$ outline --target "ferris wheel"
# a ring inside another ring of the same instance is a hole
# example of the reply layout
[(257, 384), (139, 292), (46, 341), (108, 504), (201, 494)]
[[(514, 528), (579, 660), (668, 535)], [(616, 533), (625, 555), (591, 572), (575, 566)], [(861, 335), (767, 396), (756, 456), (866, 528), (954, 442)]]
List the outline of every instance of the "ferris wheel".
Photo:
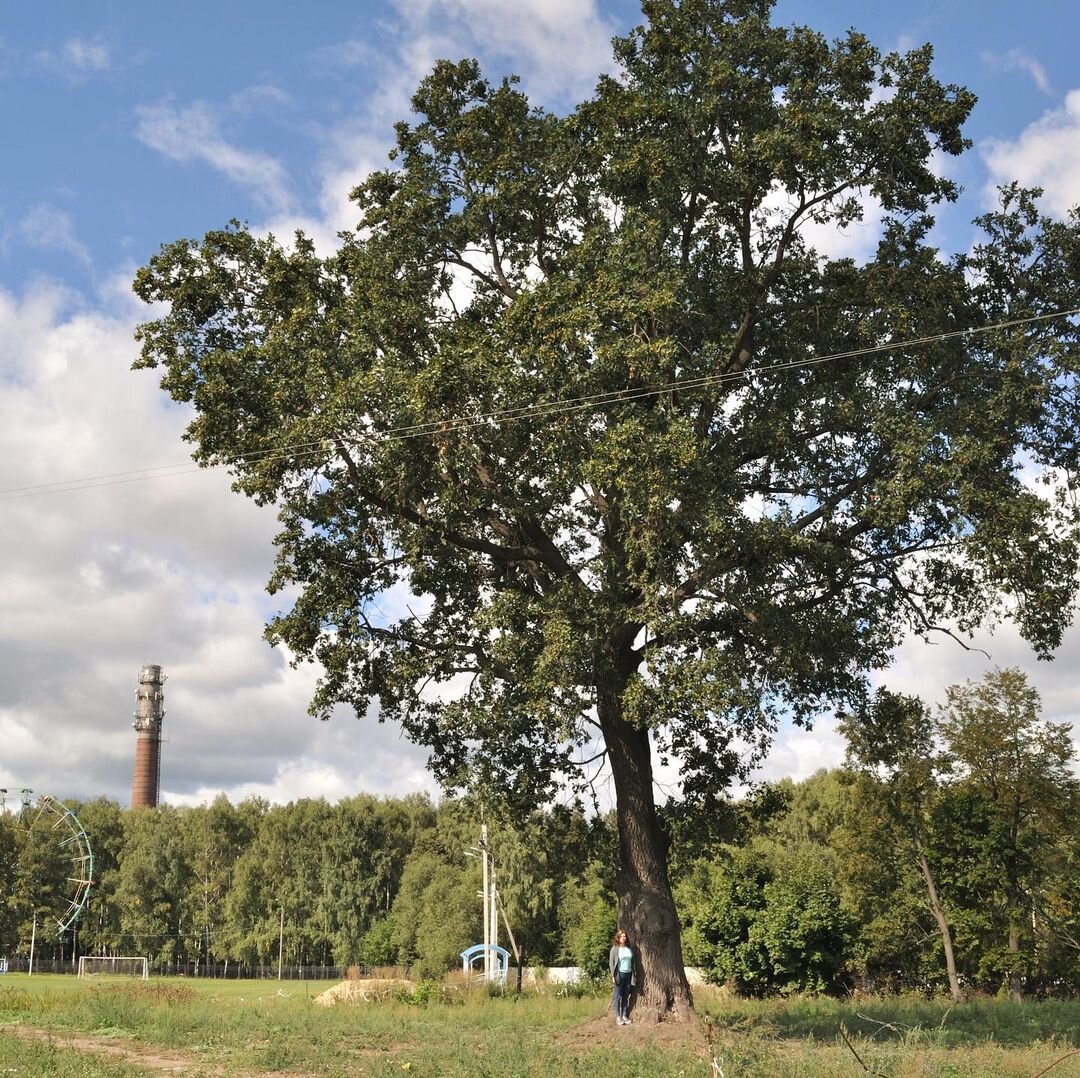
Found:
[[(41, 871), (49, 880), (50, 912), (55, 922), (57, 934), (62, 936), (77, 922), (87, 905), (93, 883), (94, 856), (88, 837), (76, 814), (60, 801), (48, 794), (35, 795), (31, 789), (23, 788), (19, 793), (17, 821), (25, 845), (38, 851)], [(7, 790), (0, 787), (0, 812), (6, 811)]]

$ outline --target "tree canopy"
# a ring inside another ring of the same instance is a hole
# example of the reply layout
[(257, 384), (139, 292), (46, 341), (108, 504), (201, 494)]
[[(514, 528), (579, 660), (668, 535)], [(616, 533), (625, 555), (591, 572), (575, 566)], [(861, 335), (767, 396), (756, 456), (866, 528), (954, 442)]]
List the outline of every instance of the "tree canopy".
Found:
[[(287, 246), (240, 224), (166, 245), (135, 277), (137, 294), (166, 308), (140, 328), (141, 367), (163, 367), (162, 388), (196, 410), (188, 433), (198, 461), (231, 466), (239, 491), (279, 509), (278, 562), (269, 587), (297, 597), (268, 627), (270, 639), (323, 666), (313, 711), (325, 717), (338, 703), (400, 721), (447, 785), (488, 787), (527, 807), (582, 779), (581, 760), (603, 752), (614, 776), (620, 829), (620, 916), (645, 953), (643, 998), (658, 1012), (689, 1005), (652, 786), (654, 754), (679, 763), (684, 797), (706, 803), (762, 751), (781, 711), (804, 723), (833, 706), (862, 707), (868, 676), (907, 632), (966, 631), (1007, 611), (1040, 655), (1059, 644), (1077, 582), (1076, 512), (1065, 496), (1077, 468), (1076, 324), (1055, 314), (1080, 307), (1080, 226), (1040, 218), (1033, 193), (1008, 187), (968, 253), (947, 258), (929, 242), (933, 206), (959, 193), (932, 158), (961, 153), (973, 94), (934, 77), (930, 46), (884, 55), (857, 31), (832, 42), (808, 28), (771, 26), (772, 0), (645, 0), (645, 24), (613, 44), (620, 71), (565, 117), (533, 106), (510, 78), (491, 84), (473, 61), (439, 62), (412, 99), (415, 121), (398, 123), (392, 164), (354, 190), (359, 225), (326, 257), (299, 233)], [(869, 199), (885, 213), (880, 244), (865, 264), (822, 256), (807, 238), (812, 227), (841, 228), (862, 216)], [(1026, 481), (1024, 469), (1047, 476), (1045, 496)]]

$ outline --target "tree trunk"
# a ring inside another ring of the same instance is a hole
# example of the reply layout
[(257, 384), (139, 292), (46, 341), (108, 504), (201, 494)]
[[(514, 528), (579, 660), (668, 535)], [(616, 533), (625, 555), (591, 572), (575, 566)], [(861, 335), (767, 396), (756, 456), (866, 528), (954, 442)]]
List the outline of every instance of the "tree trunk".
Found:
[(964, 995), (960, 985), (955, 960), (949, 924), (941, 906), (931, 870), (926, 856), (920, 852), (918, 856), (918, 863), (928, 890), (932, 914), (938, 926), (942, 939), (946, 965), (951, 994), (955, 1002), (960, 1003), (964, 1002)]
[(1014, 912), (1010, 912), (1010, 918), (1008, 940), (1008, 947), (1010, 958), (1009, 985), (1009, 996), (1015, 1002), (1022, 1003), (1024, 999), (1023, 984), (1023, 978), (1020, 969), (1020, 951), (1021, 929)]
[(693, 1013), (693, 1001), (682, 960), (680, 928), (667, 872), (666, 845), (657, 817), (653, 795), (651, 755), (648, 732), (636, 729), (621, 719), (616, 699), (599, 694), (598, 709), (615, 786), (621, 865), (615, 882), (619, 901), (619, 927), (626, 931), (637, 956), (635, 992), (631, 1002), (635, 1021), (687, 1020)]

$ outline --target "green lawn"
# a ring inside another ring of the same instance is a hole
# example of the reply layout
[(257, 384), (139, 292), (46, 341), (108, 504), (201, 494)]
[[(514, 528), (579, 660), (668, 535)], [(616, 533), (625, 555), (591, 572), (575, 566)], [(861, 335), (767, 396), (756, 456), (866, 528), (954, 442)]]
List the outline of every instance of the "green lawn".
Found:
[[(763, 1002), (727, 999), (704, 989), (697, 994), (701, 1020), (686, 1029), (615, 1029), (605, 1017), (606, 992), (578, 999), (548, 993), (499, 998), (430, 990), (413, 998), (321, 1008), (311, 1003), (326, 982), (155, 980), (77, 980), (71, 977), (10, 975), (0, 980), (0, 1074), (39, 1078), (125, 1078), (189, 1064), (191, 1074), (386, 1075), (632, 1075), (741, 1076), (818, 1078), (865, 1075), (1031, 1078), (1080, 1045), (1080, 1003), (977, 1001), (960, 1007), (908, 997), (854, 1002), (809, 999)], [(1079, 1054), (1054, 1065), (1046, 1078), (1078, 1078)]]

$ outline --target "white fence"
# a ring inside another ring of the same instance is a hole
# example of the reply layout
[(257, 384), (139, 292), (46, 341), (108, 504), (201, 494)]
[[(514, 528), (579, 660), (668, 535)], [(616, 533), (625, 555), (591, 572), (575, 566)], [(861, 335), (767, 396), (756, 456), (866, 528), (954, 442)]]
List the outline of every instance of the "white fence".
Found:
[[(522, 985), (534, 985), (539, 981), (550, 984), (578, 984), (582, 979), (583, 975), (580, 967), (570, 966), (568, 967), (525, 967), (522, 972)], [(700, 970), (688, 966), (685, 971), (689, 985), (694, 986), (706, 984), (705, 979)], [(516, 983), (517, 971), (516, 966), (507, 970), (506, 983), (511, 986)]]

